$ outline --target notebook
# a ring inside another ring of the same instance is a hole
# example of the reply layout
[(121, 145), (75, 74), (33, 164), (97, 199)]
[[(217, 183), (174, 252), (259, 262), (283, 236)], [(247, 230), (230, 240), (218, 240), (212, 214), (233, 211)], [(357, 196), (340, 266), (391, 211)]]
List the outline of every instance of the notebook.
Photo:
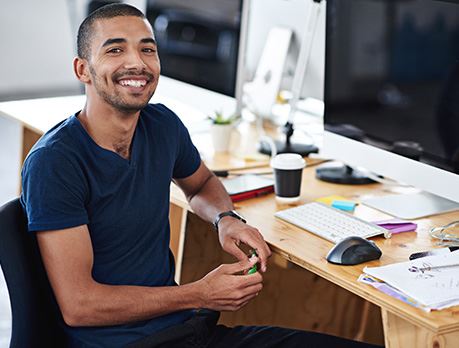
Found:
[(365, 267), (363, 272), (384, 282), (395, 289), (413, 299), (420, 304), (431, 309), (440, 309), (459, 304), (459, 250), (447, 254), (420, 258), (412, 261), (403, 262), (380, 267)]

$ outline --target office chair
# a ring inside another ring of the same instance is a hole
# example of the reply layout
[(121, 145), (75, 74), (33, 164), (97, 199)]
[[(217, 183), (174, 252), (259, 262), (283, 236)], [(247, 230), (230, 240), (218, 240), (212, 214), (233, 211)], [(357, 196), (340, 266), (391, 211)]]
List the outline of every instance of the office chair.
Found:
[(10, 344), (11, 348), (48, 347), (66, 347), (65, 338), (63, 328), (58, 324), (63, 321), (43, 266), (36, 239), (35, 234), (27, 232), (27, 218), (18, 199), (15, 199), (0, 207), (0, 265), (4, 274), (10, 298), (12, 313), (12, 334)]

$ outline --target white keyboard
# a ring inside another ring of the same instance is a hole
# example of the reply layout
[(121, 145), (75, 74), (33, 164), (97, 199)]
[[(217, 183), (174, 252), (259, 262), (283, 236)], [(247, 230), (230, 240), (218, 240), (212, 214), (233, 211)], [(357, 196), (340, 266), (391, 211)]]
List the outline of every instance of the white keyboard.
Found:
[(345, 238), (351, 236), (359, 236), (363, 238), (367, 238), (382, 234), (387, 238), (391, 237), (389, 231), (379, 226), (370, 223), (344, 212), (321, 203), (313, 202), (296, 207), (277, 212), (275, 216), (286, 221), (315, 234), (334, 243), (336, 243)]

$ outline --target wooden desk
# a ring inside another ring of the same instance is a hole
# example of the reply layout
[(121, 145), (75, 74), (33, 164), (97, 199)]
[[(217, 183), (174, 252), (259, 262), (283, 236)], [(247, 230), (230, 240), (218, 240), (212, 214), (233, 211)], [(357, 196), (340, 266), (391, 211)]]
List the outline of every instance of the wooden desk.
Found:
[[(438, 312), (425, 313), (379, 292), (369, 286), (356, 281), (364, 266), (342, 267), (326, 263), (325, 256), (333, 244), (273, 217), (274, 212), (287, 207), (276, 205), (273, 194), (238, 203), (237, 207), (250, 223), (260, 229), (274, 253), (269, 271), (265, 276), (265, 288), (256, 299), (240, 312), (222, 315), (223, 321), (228, 324), (276, 324), (315, 330), (382, 343), (382, 332), (380, 326), (384, 326), (384, 340), (387, 347), (455, 347), (459, 341), (459, 316), (458, 307)], [(172, 230), (171, 248), (176, 256), (177, 270), (177, 279), (184, 283), (200, 277), (222, 262), (232, 262), (231, 258), (220, 251), (216, 235), (209, 226), (188, 212), (188, 205), (182, 193), (172, 186), (171, 224)], [(0, 103), (0, 114), (21, 121), (24, 126), (24, 155), (39, 136), (57, 122), (68, 116), (69, 110), (75, 111), (82, 107), (85, 98), (81, 96), (65, 100), (31, 101), (27, 104)], [(383, 252), (383, 258), (365, 265), (376, 266), (407, 260), (411, 252), (432, 249), (432, 243), (428, 235), (429, 228), (459, 219), (459, 212), (418, 220), (418, 233), (403, 233), (388, 240), (376, 238), (376, 242)], [(373, 185), (353, 187), (323, 183), (314, 179), (314, 169), (304, 170), (302, 197), (304, 203), (321, 196), (337, 194), (356, 200), (366, 195), (382, 194), (388, 187)], [(370, 221), (385, 218), (383, 214), (361, 205), (356, 208), (356, 215)], [(59, 101), (63, 102), (61, 106), (66, 111), (51, 109)], [(21, 111), (21, 106), (28, 104), (29, 113)], [(49, 117), (40, 118), (41, 114)]]
[[(379, 237), (373, 238), (383, 252), (382, 259), (355, 266), (339, 266), (327, 263), (325, 256), (333, 244), (274, 217), (273, 213), (289, 206), (275, 204), (274, 194), (270, 195), (237, 203), (237, 209), (253, 225), (260, 229), (275, 255), (296, 265), (379, 307), (381, 311), (384, 331), (384, 340), (386, 347), (457, 347), (459, 340), (459, 312), (458, 307), (436, 312), (426, 313), (380, 292), (369, 286), (356, 281), (365, 266), (379, 266), (408, 260), (410, 254), (417, 251), (428, 250), (434, 247), (428, 233), (431, 227), (445, 224), (459, 218), (459, 213), (451, 213), (417, 220), (418, 228), (417, 232), (394, 234), (390, 240)], [(338, 194), (354, 200), (367, 196), (383, 194), (392, 188), (377, 184), (361, 186), (351, 186), (328, 184), (315, 179), (314, 167), (304, 170), (302, 189), (302, 202), (306, 203), (322, 196)], [(317, 282), (314, 287), (325, 295), (303, 294), (307, 296), (312, 296), (322, 303), (314, 314), (319, 316), (323, 314), (322, 306), (341, 306), (340, 300), (349, 299), (345, 295), (326, 290), (329, 284)], [(365, 338), (365, 334), (358, 331), (375, 329), (366, 327), (341, 329), (336, 327), (322, 327), (318, 326), (319, 330), (350, 337)], [(369, 221), (384, 219), (388, 216), (360, 204), (356, 209), (355, 215)], [(181, 279), (192, 280), (185, 273), (185, 266), (188, 261), (183, 252), (186, 238), (194, 233), (192, 223), (187, 229), (187, 237), (181, 233), (181, 252), (177, 261), (179, 265), (183, 263)], [(182, 209), (184, 213), (188, 207), (183, 194), (176, 188), (172, 188), (172, 202), (176, 205), (174, 209)], [(290, 306), (291, 314), (303, 308), (302, 304), (292, 303), (285, 297), (283, 306)], [(361, 321), (360, 314), (366, 314), (361, 306), (349, 304), (349, 309), (361, 311), (352, 319), (357, 322)], [(195, 248), (211, 250), (216, 245), (206, 244), (207, 240), (200, 240), (201, 245), (194, 244)], [(199, 273), (195, 268), (206, 268), (203, 263), (207, 257), (203, 257), (194, 263), (193, 273)], [(278, 302), (281, 292), (271, 289), (271, 295), (275, 295)], [(375, 332), (367, 341), (378, 342)], [(315, 329), (313, 326), (293, 324), (296, 326)], [(288, 284), (275, 284), (279, 289)], [(265, 301), (260, 307), (270, 305)], [(297, 287), (297, 293), (305, 290)], [(201, 229), (203, 226), (194, 226)], [(252, 309), (257, 310), (255, 305)]]

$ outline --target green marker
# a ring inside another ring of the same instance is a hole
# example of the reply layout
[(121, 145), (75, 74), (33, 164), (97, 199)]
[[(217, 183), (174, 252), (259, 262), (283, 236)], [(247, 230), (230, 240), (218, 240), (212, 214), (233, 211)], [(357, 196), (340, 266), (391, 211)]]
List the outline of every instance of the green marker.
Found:
[[(257, 264), (254, 265), (254, 266), (249, 269), (248, 274), (253, 274), (257, 272)], [(251, 257), (256, 256), (258, 256), (256, 250), (253, 250), (251, 253)]]

